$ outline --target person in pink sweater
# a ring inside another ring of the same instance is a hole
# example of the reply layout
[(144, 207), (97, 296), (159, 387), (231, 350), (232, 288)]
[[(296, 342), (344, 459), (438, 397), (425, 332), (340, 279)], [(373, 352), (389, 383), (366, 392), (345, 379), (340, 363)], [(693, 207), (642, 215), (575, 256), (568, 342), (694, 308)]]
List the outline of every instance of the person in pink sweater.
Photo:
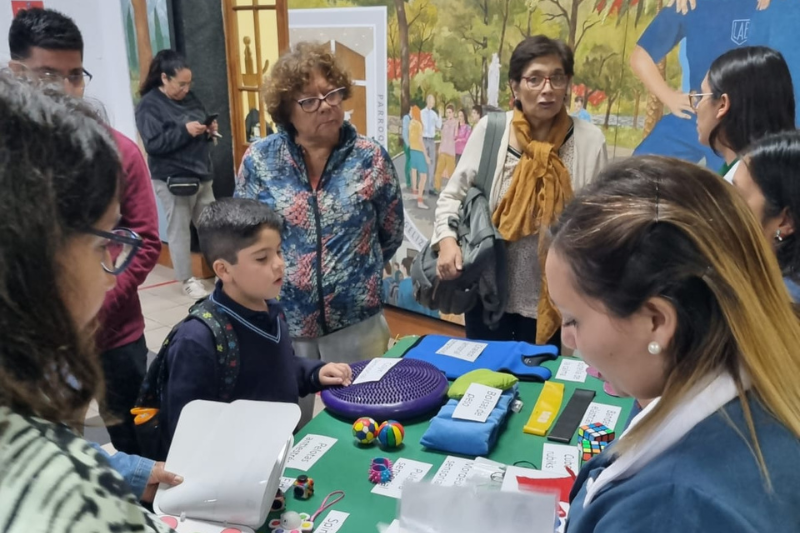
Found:
[[(145, 323), (137, 290), (158, 262), (161, 247), (155, 198), (147, 166), (136, 143), (122, 134), (110, 128), (120, 154), (123, 173), (123, 184), (120, 193), (120, 218), (117, 231), (129, 235), (133, 232), (141, 238), (142, 244), (128, 268), (116, 278), (116, 287), (107, 293), (99, 318), (97, 340), (106, 386), (105, 398), (98, 398), (113, 446), (119, 451), (138, 455), (139, 450), (130, 409), (134, 407), (145, 374), (148, 349), (144, 336)], [(82, 99), (87, 84), (93, 78), (83, 66), (83, 41), (80, 31), (70, 18), (51, 10), (31, 9), (16, 17), (9, 31), (9, 42), (12, 59), (11, 68), (27, 77), (37, 77), (41, 82), (60, 87), (71, 96)]]
[(455, 145), (458, 126), (458, 123), (454, 116), (455, 109), (452, 104), (448, 104), (445, 113), (446, 119), (442, 125), (441, 134), (441, 139), (434, 180), (434, 194), (438, 195), (442, 188), (442, 179), (449, 179), (455, 169), (455, 165), (456, 149)]
[(467, 110), (462, 108), (458, 113), (458, 128), (455, 141), (456, 164), (457, 166), (472, 130), (470, 125), (467, 120)]

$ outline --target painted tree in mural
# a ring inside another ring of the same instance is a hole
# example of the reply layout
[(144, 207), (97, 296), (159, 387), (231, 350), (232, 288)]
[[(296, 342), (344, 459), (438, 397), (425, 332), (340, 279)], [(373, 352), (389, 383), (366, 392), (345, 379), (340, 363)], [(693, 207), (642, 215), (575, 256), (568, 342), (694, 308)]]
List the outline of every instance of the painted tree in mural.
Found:
[(133, 23), (133, 16), (131, 12), (131, 6), (127, 5), (125, 10), (126, 42), (129, 68), (137, 75), (139, 74), (138, 69), (138, 64), (136, 46), (135, 30)]
[(401, 116), (408, 115), (410, 108), (410, 79), (409, 56), (408, 21), (407, 21), (405, 8), (406, 0), (394, 0), (396, 12), (400, 46), (401, 66)]
[[(654, 9), (657, 14), (664, 6), (662, 0), (614, 0), (610, 2), (606, 0), (597, 0), (595, 7), (598, 13), (602, 13), (606, 16), (617, 14), (617, 24), (635, 7), (635, 16), (634, 25), (638, 24), (641, 16), (645, 10)], [(643, 136), (646, 137), (663, 115), (664, 105), (654, 94), (648, 94)], [(665, 80), (667, 76), (667, 60), (665, 56), (657, 65), (660, 74)], [(638, 119), (639, 96), (636, 98), (636, 115)], [(675, 4), (676, 0), (667, 0), (668, 8)], [(686, 4), (686, 0), (677, 0), (681, 4)], [(636, 122), (633, 127), (637, 127)]]
[(134, 16), (134, 24), (136, 32), (136, 38), (139, 63), (139, 71), (142, 76), (148, 72), (153, 55), (150, 37), (147, 13), (147, 0), (131, 0), (131, 5)]
[(160, 18), (155, 8), (154, 8), (152, 12), (152, 16), (154, 23), (154, 40), (156, 48), (156, 52), (162, 50), (169, 47), (166, 43), (161, 25)]
[[(586, 17), (580, 25), (579, 30), (579, 19), (581, 16), (580, 6), (589, 0), (571, 0), (568, 4), (567, 0), (544, 0), (555, 8), (553, 13), (547, 13), (544, 18), (544, 21), (550, 21), (563, 20), (567, 27), (567, 43), (576, 53), (580, 45), (588, 30), (600, 23), (603, 20), (597, 17)], [(619, 1), (631, 1), (635, 2), (639, 0), (616, 0)], [(589, 20), (595, 18), (596, 20)]]

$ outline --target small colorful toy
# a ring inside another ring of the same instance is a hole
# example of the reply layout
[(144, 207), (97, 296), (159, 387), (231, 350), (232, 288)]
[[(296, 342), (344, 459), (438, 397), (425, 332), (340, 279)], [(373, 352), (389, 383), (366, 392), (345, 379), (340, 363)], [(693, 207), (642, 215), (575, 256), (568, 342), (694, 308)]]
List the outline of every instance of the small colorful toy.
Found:
[(269, 526), (273, 531), (273, 533), (311, 533), (313, 530), (313, 522), (310, 520), (311, 516), (306, 513), (299, 513), (292, 511), (286, 511), (281, 515), (280, 519), (275, 519), (269, 522)]
[(353, 425), (353, 434), (358, 442), (365, 445), (370, 444), (374, 441), (378, 434), (379, 428), (377, 423), (374, 419), (367, 417), (361, 417)]
[(314, 493), (314, 479), (306, 475), (299, 475), (293, 484), (293, 492), (296, 499), (306, 500), (312, 497)]
[(386, 458), (379, 457), (374, 459), (371, 464), (368, 478), (373, 484), (388, 483), (393, 478), (392, 466), (392, 462)]
[(404, 437), (404, 428), (398, 421), (390, 420), (382, 423), (378, 429), (377, 437), (381, 446), (388, 448), (392, 448), (400, 446), (402, 444)]
[(579, 442), (583, 440), (594, 441), (608, 443), (614, 440), (615, 436), (614, 431), (601, 423), (597, 422), (582, 426), (578, 430), (578, 438)]
[(278, 489), (274, 500), (271, 509), (272, 512), (277, 512), (285, 510), (285, 499), (286, 501), (285, 495), (282, 490)]

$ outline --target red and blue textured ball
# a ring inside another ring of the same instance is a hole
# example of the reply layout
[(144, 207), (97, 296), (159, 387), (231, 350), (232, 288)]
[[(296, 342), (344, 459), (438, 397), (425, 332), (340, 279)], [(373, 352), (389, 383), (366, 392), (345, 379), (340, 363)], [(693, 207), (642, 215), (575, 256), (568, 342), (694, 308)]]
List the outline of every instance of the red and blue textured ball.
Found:
[(371, 444), (377, 436), (378, 432), (378, 424), (374, 419), (367, 417), (360, 417), (353, 425), (353, 435), (360, 444)]
[(392, 448), (400, 446), (402, 444), (404, 437), (404, 428), (398, 421), (390, 420), (382, 423), (378, 429), (378, 433), (377, 437), (380, 445), (386, 448)]

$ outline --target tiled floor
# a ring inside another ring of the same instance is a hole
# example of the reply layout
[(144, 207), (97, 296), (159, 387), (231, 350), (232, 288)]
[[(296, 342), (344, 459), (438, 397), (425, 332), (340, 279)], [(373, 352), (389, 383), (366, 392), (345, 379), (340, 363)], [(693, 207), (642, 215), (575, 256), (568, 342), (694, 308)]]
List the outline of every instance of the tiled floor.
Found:
[[(188, 309), (194, 301), (183, 293), (181, 283), (175, 281), (172, 269), (163, 266), (157, 265), (140, 288), (139, 292), (142, 309), (145, 320), (145, 336), (148, 348), (151, 352), (151, 359), (158, 350), (172, 327), (186, 317)], [(113, 449), (103, 426), (102, 420), (99, 416), (96, 402), (92, 402), (87, 413), (85, 435), (87, 439), (100, 443), (108, 452), (113, 453)], [(318, 414), (323, 408), (321, 402), (317, 396), (314, 413)], [(213, 289), (213, 280), (203, 281), (209, 290)]]

